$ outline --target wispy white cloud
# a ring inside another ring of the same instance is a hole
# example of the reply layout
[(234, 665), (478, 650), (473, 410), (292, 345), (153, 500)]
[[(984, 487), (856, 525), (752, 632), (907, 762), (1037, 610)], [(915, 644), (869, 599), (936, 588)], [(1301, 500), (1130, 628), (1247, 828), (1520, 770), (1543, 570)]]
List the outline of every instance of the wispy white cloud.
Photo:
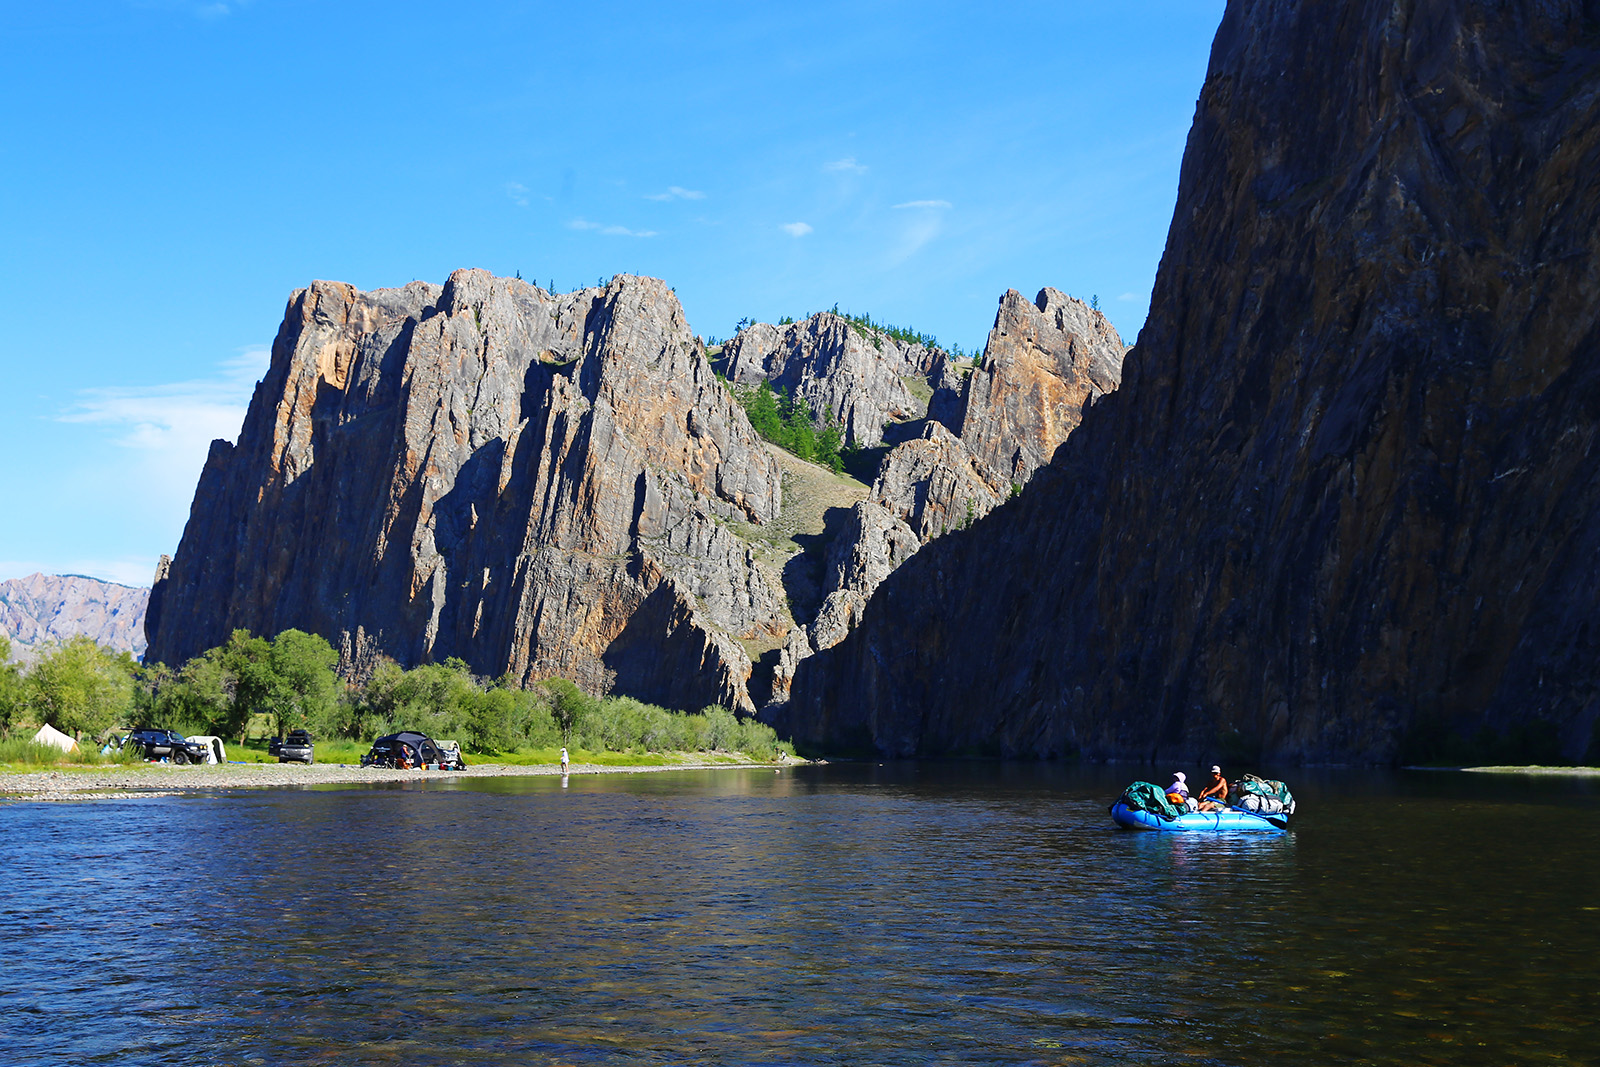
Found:
[(794, 237), (801, 237), (813, 232), (813, 227), (806, 223), (797, 221), (783, 224), (779, 227), (785, 232)]
[(593, 222), (582, 218), (578, 218), (568, 222), (568, 228), (576, 230), (597, 232), (604, 235), (625, 236), (640, 238), (650, 238), (658, 235), (658, 231), (648, 230), (635, 230), (619, 225), (609, 225)]
[(908, 259), (939, 235), (943, 226), (944, 217), (942, 212), (924, 211), (907, 217), (895, 245), (889, 252), (890, 263), (898, 264)]
[(1131, 292), (1126, 292), (1119, 295), (1117, 299), (1121, 301), (1131, 302), (1139, 299), (1138, 294)]
[(893, 209), (949, 209), (954, 207), (950, 201), (934, 199), (932, 200), (915, 200), (893, 205)]
[(223, 18), (242, 10), (251, 4), (253, 0), (207, 0), (201, 3), (194, 0), (132, 0), (132, 6), (136, 9), (162, 11), (188, 12), (201, 19), (212, 20)]
[(252, 347), (218, 365), (217, 373), (212, 378), (140, 387), (104, 387), (80, 391), (78, 402), (57, 418), (60, 422), (103, 426), (112, 431), (111, 443), (120, 447), (174, 457), (199, 457), (201, 463), (212, 439), (233, 439), (238, 433), (253, 387), (270, 363), (270, 350)]
[(825, 163), (823, 169), (829, 172), (842, 172), (862, 174), (867, 172), (868, 167), (858, 163), (854, 156)]
[[(88, 558), (68, 556), (47, 560), (0, 560), (0, 580), (25, 577), (34, 573), (83, 575), (101, 580), (134, 587), (149, 587), (153, 580), (157, 558), (153, 556), (131, 556), (108, 558)], [(17, 648), (13, 646), (13, 661), (17, 658)]]
[(706, 194), (701, 191), (692, 190), (677, 186), (671, 186), (665, 192), (645, 195), (645, 199), (656, 201), (689, 200), (700, 200), (705, 199)]
[[(91, 461), (62, 477), (80, 499), (93, 501), (87, 513), (118, 517), (134, 529), (178, 523), (188, 514), (199, 474), (214, 439), (236, 440), (255, 384), (270, 364), (270, 351), (264, 347), (252, 347), (217, 365), (212, 375), (192, 380), (141, 386), (102, 387), (80, 391), (70, 408), (50, 416), (54, 421), (81, 428)], [(92, 558), (56, 557), (46, 569), (50, 573), (81, 573), (129, 584), (149, 585), (155, 557), (118, 553), (114, 545), (125, 539), (114, 534), (108, 537), (110, 551)]]
[(506, 193), (513, 203), (520, 207), (528, 207), (530, 202), (528, 188), (520, 183), (516, 182), (507, 182), (505, 188)]

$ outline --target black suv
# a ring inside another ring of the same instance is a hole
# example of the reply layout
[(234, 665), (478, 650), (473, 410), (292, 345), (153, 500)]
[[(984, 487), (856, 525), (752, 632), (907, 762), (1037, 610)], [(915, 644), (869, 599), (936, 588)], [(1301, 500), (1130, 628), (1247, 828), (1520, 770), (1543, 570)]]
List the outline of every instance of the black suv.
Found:
[(272, 740), (269, 744), (269, 755), (277, 757), (279, 763), (296, 762), (314, 764), (314, 738), (309, 732), (303, 729), (290, 730), (286, 737)]
[(132, 730), (123, 740), (121, 746), (124, 752), (142, 753), (142, 757), (147, 760), (169, 759), (174, 764), (205, 763), (208, 753), (207, 746), (198, 742), (189, 742), (183, 735), (171, 730), (145, 728)]

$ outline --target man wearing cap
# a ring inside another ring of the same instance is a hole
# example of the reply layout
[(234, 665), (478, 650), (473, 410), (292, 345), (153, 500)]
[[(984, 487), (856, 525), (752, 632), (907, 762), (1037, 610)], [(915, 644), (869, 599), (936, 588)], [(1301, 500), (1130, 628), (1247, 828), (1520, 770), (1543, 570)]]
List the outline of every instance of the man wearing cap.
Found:
[(1219, 765), (1213, 765), (1210, 769), (1210, 779), (1198, 795), (1201, 811), (1220, 811), (1226, 804), (1230, 784), (1222, 775)]

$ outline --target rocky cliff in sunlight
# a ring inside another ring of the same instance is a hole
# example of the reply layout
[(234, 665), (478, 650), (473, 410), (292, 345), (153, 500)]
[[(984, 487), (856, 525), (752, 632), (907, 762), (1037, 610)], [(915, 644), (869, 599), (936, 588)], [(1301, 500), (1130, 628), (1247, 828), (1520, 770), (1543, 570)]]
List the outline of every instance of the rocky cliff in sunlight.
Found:
[(845, 443), (859, 447), (879, 445), (887, 425), (923, 418), (938, 391), (946, 393), (938, 402), (948, 406), (960, 385), (946, 353), (939, 349), (898, 340), (892, 335), (825, 311), (798, 322), (778, 326), (756, 322), (727, 343), (722, 353), (729, 379), (745, 386), (771, 380), (774, 388), (805, 399), (818, 417), (843, 427)]
[(1600, 10), (1576, 0), (1530, 5), (1410, 0), (1323, 5), (1231, 0), (1219, 30), (1181, 171), (1179, 196), (1148, 319), (1116, 393), (1097, 403), (1021, 497), (917, 553), (881, 584), (851, 637), (801, 663), (781, 724), (803, 741), (903, 754), (961, 752), (1378, 761), (1439, 757), (1473, 744), (1522, 757), (1593, 757), (1600, 709), (1600, 258)]
[(0, 581), (0, 633), (10, 638), (13, 658), (30, 662), (42, 647), (83, 634), (105, 647), (139, 656), (145, 651), (144, 619), (150, 591), (77, 575), (44, 575), (35, 573), (24, 578)]
[(619, 276), (606, 287), (559, 295), (480, 271), (457, 271), (443, 287), (424, 283), (364, 293), (344, 284), (319, 282), (294, 294), (236, 445), (214, 442), (179, 549), (158, 575), (147, 623), (150, 659), (176, 664), (223, 640), (237, 626), (268, 635), (292, 626), (328, 636), (357, 664), (382, 653), (409, 664), (457, 656), (487, 675), (570, 677), (594, 691), (614, 689), (667, 705), (693, 709), (712, 702), (747, 708), (750, 662), (738, 640), (785, 632), (782, 594), (727, 525), (770, 523), (781, 505), (778, 470), (688, 328), (675, 296), (658, 280)]

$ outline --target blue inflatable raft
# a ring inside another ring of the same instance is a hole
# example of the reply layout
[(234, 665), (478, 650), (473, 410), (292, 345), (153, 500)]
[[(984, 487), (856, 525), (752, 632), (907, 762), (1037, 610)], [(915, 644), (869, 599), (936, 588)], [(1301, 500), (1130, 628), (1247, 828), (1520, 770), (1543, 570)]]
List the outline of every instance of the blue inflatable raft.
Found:
[(1120, 800), (1110, 807), (1111, 818), (1118, 826), (1126, 829), (1177, 832), (1212, 831), (1279, 831), (1287, 829), (1287, 816), (1283, 814), (1257, 814), (1237, 808), (1228, 808), (1219, 812), (1201, 813), (1187, 813), (1168, 818), (1129, 806)]

